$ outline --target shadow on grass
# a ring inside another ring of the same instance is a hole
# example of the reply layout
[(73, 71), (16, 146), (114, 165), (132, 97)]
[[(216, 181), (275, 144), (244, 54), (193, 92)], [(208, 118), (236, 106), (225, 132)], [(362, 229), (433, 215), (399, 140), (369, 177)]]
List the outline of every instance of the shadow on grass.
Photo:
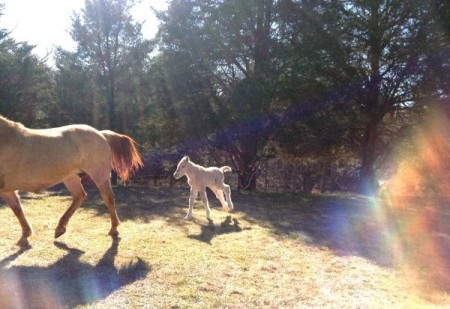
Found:
[[(404, 262), (409, 262), (427, 277), (427, 281), (435, 282), (439, 289), (450, 292), (450, 215), (447, 203), (442, 203), (443, 207), (425, 207), (420, 202), (407, 208), (403, 213), (388, 213), (368, 199), (360, 196), (346, 196), (255, 193), (233, 191), (233, 197), (237, 220), (230, 217), (218, 225), (193, 222), (200, 226), (200, 233), (187, 237), (209, 244), (216, 235), (239, 232), (244, 228), (254, 225), (265, 227), (271, 231), (275, 237), (290, 238), (311, 246), (326, 247), (341, 256), (360, 256), (384, 267), (395, 267)], [(149, 222), (154, 218), (163, 217), (168, 224), (182, 228), (191, 223), (182, 220), (187, 210), (189, 191), (187, 187), (132, 187), (114, 187), (118, 213), (121, 220)], [(87, 187), (89, 198), (81, 207), (94, 210), (98, 215), (107, 215), (107, 210), (96, 189)], [(194, 215), (204, 216), (204, 209), (196, 209)], [(66, 191), (60, 190), (50, 194), (57, 195), (67, 195)], [(212, 197), (210, 201), (213, 209), (219, 204)]]
[(391, 211), (388, 205), (360, 196), (335, 196), (287, 194), (251, 193), (239, 192), (234, 200), (238, 210), (244, 213), (243, 219), (268, 228), (281, 237), (290, 237), (314, 246), (330, 248), (338, 256), (359, 256), (369, 260), (383, 267), (406, 267), (410, 269), (430, 287), (441, 291), (450, 292), (450, 222), (450, 211), (443, 201), (418, 200), (402, 206), (402, 211)]
[(240, 232), (245, 229), (251, 229), (249, 228), (242, 228), (239, 224), (238, 220), (235, 218), (230, 217), (232, 216), (227, 216), (224, 221), (219, 224), (221, 225), (216, 226), (213, 221), (214, 220), (209, 220), (208, 224), (201, 224), (194, 221), (193, 222), (199, 225), (201, 230), (200, 234), (196, 235), (189, 235), (186, 237), (193, 239), (203, 242), (207, 243), (207, 244), (211, 245), (211, 240), (215, 237), (219, 235)]
[[(168, 216), (170, 217), (180, 215), (188, 209), (183, 206), (187, 204), (189, 192), (183, 189), (177, 188), (151, 187), (120, 187), (118, 186), (113, 188), (118, 214), (121, 221), (135, 220), (139, 220), (146, 223), (150, 222), (154, 218), (160, 216)], [(95, 210), (98, 215), (108, 215), (107, 209), (100, 197), (98, 190), (94, 187), (87, 187), (88, 198), (81, 207)]]
[[(24, 247), (20, 247), (20, 249), (15, 253), (5, 258), (1, 261), (0, 262), (0, 275), (1, 273), (1, 269), (5, 268), (8, 264), (12, 262), (16, 259), (21, 255), (30, 249), (31, 249), (31, 246), (22, 246)], [(1, 274), (0, 277), (1, 279)]]
[[(386, 227), (380, 222), (375, 209), (368, 199), (358, 196), (345, 196), (247, 192), (233, 191), (233, 198), (237, 212), (242, 213), (242, 219), (251, 224), (263, 226), (271, 230), (275, 235), (297, 238), (310, 245), (327, 247), (332, 250), (338, 255), (349, 255), (360, 256), (371, 260), (380, 266), (391, 267), (395, 265), (395, 258), (391, 240), (397, 229), (395, 222)], [(115, 187), (116, 205), (119, 216), (122, 221), (135, 220), (146, 222), (151, 222), (152, 218), (165, 217), (169, 224), (184, 227), (187, 223), (183, 218), (187, 210), (189, 188), (145, 187), (132, 187)], [(219, 226), (209, 223), (197, 223), (201, 229), (200, 234), (188, 237), (210, 244), (214, 237), (221, 234), (235, 232), (241, 228), (238, 223), (234, 224), (224, 221)], [(106, 206), (102, 202), (97, 190), (94, 186), (85, 186), (89, 196), (82, 207), (94, 210), (99, 215), (108, 215)], [(215, 197), (211, 197), (210, 202), (213, 209), (218, 206)], [(203, 206), (199, 207), (194, 215), (203, 216)], [(55, 195), (64, 195), (68, 193), (60, 190), (53, 193)]]
[(125, 286), (145, 277), (152, 268), (139, 258), (123, 268), (117, 269), (113, 263), (118, 252), (119, 240), (113, 240), (111, 246), (104, 254), (100, 261), (94, 266), (79, 260), (84, 251), (69, 247), (61, 242), (55, 242), (55, 247), (68, 253), (53, 264), (46, 266), (13, 266), (5, 269), (6, 264), (11, 262), (23, 253), (22, 249), (3, 260), (0, 265), (0, 308), (73, 308), (79, 305), (85, 305), (104, 298)]

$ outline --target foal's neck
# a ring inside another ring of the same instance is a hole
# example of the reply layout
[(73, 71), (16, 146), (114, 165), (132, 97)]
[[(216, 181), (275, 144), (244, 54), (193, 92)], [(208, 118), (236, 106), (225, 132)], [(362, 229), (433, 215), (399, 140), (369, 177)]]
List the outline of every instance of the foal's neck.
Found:
[(189, 161), (187, 162), (186, 171), (186, 175), (193, 174), (191, 173), (195, 170), (199, 170), (200, 168), (200, 166), (191, 161)]

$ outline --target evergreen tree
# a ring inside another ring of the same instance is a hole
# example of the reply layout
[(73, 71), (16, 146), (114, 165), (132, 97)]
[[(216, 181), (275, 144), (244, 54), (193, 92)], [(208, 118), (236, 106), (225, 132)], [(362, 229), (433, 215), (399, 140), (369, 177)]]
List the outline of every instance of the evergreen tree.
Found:
[[(143, 65), (149, 59), (149, 55), (152, 50), (152, 45), (150, 41), (143, 39), (141, 31), (141, 24), (133, 21), (130, 10), (135, 2), (128, 0), (87, 0), (81, 13), (74, 15), (71, 34), (77, 45), (77, 51), (72, 55), (65, 53), (66, 57), (60, 57), (59, 68), (63, 68), (69, 72), (74, 69), (82, 74), (82, 78), (87, 77), (89, 82), (96, 85), (96, 94), (94, 103), (99, 113), (94, 117), (101, 117), (103, 112), (107, 115), (106, 122), (102, 125), (118, 131), (134, 131), (134, 124), (129, 117), (136, 117), (137, 109), (131, 107), (141, 102), (141, 98), (135, 98), (140, 93), (136, 89), (145, 69)], [(93, 120), (101, 123), (101, 118)]]

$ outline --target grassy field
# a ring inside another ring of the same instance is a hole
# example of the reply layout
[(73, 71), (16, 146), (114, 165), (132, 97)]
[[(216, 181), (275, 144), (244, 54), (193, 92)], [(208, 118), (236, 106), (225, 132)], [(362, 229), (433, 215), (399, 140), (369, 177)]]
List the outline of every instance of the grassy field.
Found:
[(450, 306), (450, 217), (448, 209), (423, 207), (420, 201), (406, 210), (397, 211), (361, 197), (232, 192), (236, 209), (232, 214), (221, 211), (218, 200), (211, 197), (213, 222), (207, 222), (201, 201), (197, 201), (193, 221), (184, 221), (189, 194), (187, 188), (117, 187), (115, 191), (119, 216), (122, 221), (119, 241), (113, 241), (108, 237), (109, 217), (95, 190), (89, 190), (89, 198), (73, 217), (64, 236), (54, 242), (53, 235), (58, 220), (71, 201), (64, 190), (48, 191), (41, 194), (21, 194), (26, 214), (36, 233), (30, 240), (31, 248), (20, 248), (15, 245), (21, 234), (19, 225), (11, 210), (4, 203), (0, 205), (0, 308), (243, 308), (421, 308)]

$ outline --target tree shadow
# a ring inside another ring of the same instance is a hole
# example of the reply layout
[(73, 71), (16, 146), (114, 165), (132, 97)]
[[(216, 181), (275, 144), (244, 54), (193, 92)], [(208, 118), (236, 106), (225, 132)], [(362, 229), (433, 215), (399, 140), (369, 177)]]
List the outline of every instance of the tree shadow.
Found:
[(186, 237), (193, 239), (206, 243), (210, 245), (213, 238), (219, 235), (232, 233), (236, 233), (251, 228), (242, 228), (239, 224), (238, 220), (236, 218), (232, 218), (230, 214), (217, 227), (212, 220), (208, 220), (208, 224), (201, 224), (194, 221), (193, 222), (200, 226), (201, 231), (200, 234), (194, 235), (189, 235)]
[(151, 269), (149, 265), (140, 258), (132, 261), (124, 267), (119, 269), (115, 267), (114, 261), (118, 251), (119, 239), (115, 239), (99, 261), (95, 266), (79, 260), (84, 252), (75, 248), (71, 248), (62, 242), (54, 242), (56, 247), (68, 253), (54, 263), (47, 266), (14, 266), (6, 269), (4, 266), (15, 259), (23, 253), (22, 249), (1, 261), (3, 266), (0, 270), (0, 308), (73, 308), (80, 305), (85, 305), (104, 298), (125, 286), (145, 277)]
[(430, 199), (404, 205), (402, 211), (389, 211), (389, 205), (361, 196), (320, 196), (293, 194), (239, 193), (234, 197), (244, 220), (269, 228), (276, 235), (292, 237), (312, 246), (329, 248), (337, 256), (360, 256), (382, 267), (407, 268), (415, 273), (429, 287), (435, 286), (440, 291), (450, 292), (450, 222), (450, 213), (446, 202), (430, 203)]
[(353, 197), (327, 196), (300, 194), (288, 194), (242, 193), (236, 196), (236, 200), (240, 202), (239, 211), (244, 213), (243, 219), (268, 228), (276, 235), (292, 237), (313, 246), (330, 248), (336, 255), (351, 255), (360, 256), (371, 260), (381, 266), (392, 266), (392, 255), (385, 243), (385, 238), (383, 232), (373, 216), (369, 206), (364, 199)]
[[(119, 217), (122, 221), (133, 221), (137, 219), (146, 223), (150, 222), (153, 218), (161, 216), (171, 216), (178, 215), (186, 211), (184, 205), (187, 205), (189, 191), (179, 188), (155, 187), (118, 187), (113, 188), (115, 196), (116, 206)], [(88, 194), (88, 199), (83, 203), (82, 207), (94, 210), (99, 215), (103, 216), (108, 214), (107, 208), (101, 199), (99, 192), (95, 187), (88, 187), (86, 190)]]
[[(398, 249), (403, 254), (402, 259), (415, 263), (428, 282), (436, 282), (440, 290), (450, 291), (450, 213), (447, 202), (441, 202), (442, 208), (434, 207), (431, 212), (424, 206), (425, 202), (414, 205), (402, 213), (385, 214), (386, 218), (380, 217), (380, 209), (365, 197), (355, 196), (292, 194), (282, 193), (278, 194), (255, 192), (233, 191), (233, 199), (240, 222), (230, 216), (218, 224), (193, 220), (200, 228), (200, 233), (186, 237), (211, 245), (214, 237), (222, 234), (239, 232), (254, 225), (261, 226), (271, 231), (275, 237), (279, 236), (283, 239), (289, 237), (311, 246), (326, 247), (339, 256), (360, 256), (382, 267), (396, 267), (398, 263)], [(193, 224), (182, 219), (187, 211), (189, 192), (188, 187), (147, 187), (132, 186), (128, 187), (114, 187), (117, 210), (121, 220), (149, 222), (154, 218), (165, 218), (167, 223), (186, 231), (186, 225)], [(82, 207), (93, 210), (100, 216), (107, 216), (107, 210), (95, 187), (86, 188), (90, 196)], [(90, 277), (101, 279), (99, 264), (94, 268), (80, 263), (75, 259), (73, 265), (80, 267)], [(125, 279), (109, 267), (113, 272), (109, 274), (113, 282)], [(4, 266), (24, 252), (18, 252), (8, 260), (3, 261)], [(59, 191), (55, 191), (52, 195), (67, 195), (64, 188)], [(87, 303), (77, 295), (72, 303)], [(49, 272), (41, 271), (48, 280), (52, 278)], [(104, 294), (109, 290), (103, 287), (100, 291)], [(63, 289), (72, 290), (64, 284)], [(67, 292), (64, 297), (71, 300)], [(68, 254), (75, 257), (75, 251)]]
[[(328, 247), (339, 255), (357, 255), (370, 259), (381, 266), (393, 266), (393, 254), (385, 242), (385, 234), (374, 217), (369, 204), (362, 198), (356, 198), (299, 194), (288, 194), (252, 193), (235, 191), (233, 196), (238, 212), (243, 213), (243, 219), (251, 224), (256, 224), (267, 227), (277, 235), (291, 235), (295, 237), (300, 234), (304, 235), (303, 239), (311, 245)], [(186, 213), (189, 194), (189, 188), (146, 187), (115, 187), (116, 203), (119, 216), (122, 221), (138, 219), (146, 223), (157, 217), (165, 217), (170, 224), (183, 227), (188, 223), (182, 219)], [(228, 217), (217, 226), (212, 221), (206, 224), (192, 221), (200, 226), (200, 234), (187, 236), (211, 245), (211, 239), (220, 234), (238, 232), (243, 229), (236, 220)], [(107, 210), (100, 198), (95, 187), (87, 188), (90, 198), (82, 206), (96, 211), (98, 215), (107, 215)], [(213, 209), (215, 197), (210, 196)]]

